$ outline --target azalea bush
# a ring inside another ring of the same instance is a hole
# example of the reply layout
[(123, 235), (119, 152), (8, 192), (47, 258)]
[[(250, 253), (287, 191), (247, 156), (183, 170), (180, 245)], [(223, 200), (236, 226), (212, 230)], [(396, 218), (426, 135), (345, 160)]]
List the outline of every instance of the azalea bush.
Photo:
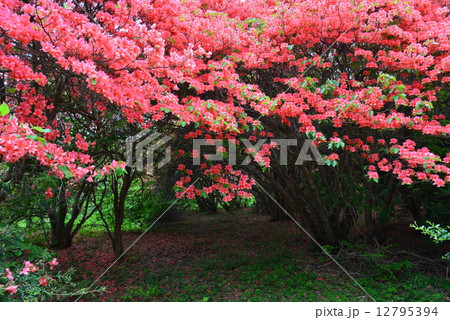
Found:
[(15, 225), (4, 225), (0, 224), (0, 301), (45, 301), (62, 300), (88, 292), (71, 280), (75, 270), (71, 269), (64, 271), (58, 271), (57, 267), (59, 263), (55, 257), (55, 253), (47, 250), (41, 246), (33, 243), (25, 236), (25, 229)]
[(38, 259), (32, 262), (26, 261), (18, 268), (2, 268), (2, 263), (0, 266), (4, 272), (0, 273), (0, 301), (14, 301), (33, 302), (52, 301), (65, 300), (82, 295), (96, 293), (104, 291), (105, 287), (98, 287), (93, 290), (82, 288), (73, 281), (74, 268), (63, 272), (55, 270), (59, 263), (56, 257), (48, 261), (49, 254), (45, 259)]
[[(191, 199), (210, 196), (227, 203), (239, 198), (252, 199), (254, 192), (266, 197), (266, 191), (320, 242), (334, 245), (349, 236), (359, 216), (363, 215), (375, 233), (389, 219), (400, 185), (426, 183), (440, 189), (450, 182), (450, 152), (447, 145), (450, 131), (448, 105), (450, 23), (448, 2), (429, 0), (381, 0), (376, 2), (364, 0), (316, 0), (276, 1), (256, 0), (130, 1), (126, 0), (69, 2), (49, 0), (36, 1), (0, 0), (0, 71), (2, 75), (0, 119), (0, 162), (14, 164), (23, 162), (41, 166), (65, 186), (78, 183), (96, 187), (105, 183), (113, 192), (114, 230), (111, 234), (116, 258), (122, 253), (121, 232), (127, 195), (134, 178), (138, 177), (132, 163), (125, 167), (125, 139), (145, 129), (162, 131), (165, 135), (186, 140), (185, 147), (174, 149), (173, 156), (181, 165), (196, 155), (201, 159), (197, 168), (177, 167), (176, 196)], [(193, 154), (189, 144), (195, 138), (230, 140), (218, 150), (224, 154), (236, 145), (239, 161), (251, 156), (250, 164), (218, 162)], [(311, 162), (297, 164), (296, 160), (304, 141), (311, 141), (320, 152), (324, 165)], [(56, 219), (51, 222), (58, 235), (74, 226), (65, 224), (69, 201), (60, 195)], [(284, 147), (270, 139), (296, 139), (297, 145), (289, 149), (287, 166), (279, 162)], [(96, 191), (87, 193), (85, 208), (97, 208)], [(264, 140), (258, 147), (245, 145), (241, 139)], [(41, 196), (50, 198), (62, 193), (48, 187)], [(437, 140), (445, 147), (431, 150), (429, 140)], [(55, 241), (65, 247), (72, 245), (70, 231), (68, 241)], [(264, 206), (269, 211), (279, 211), (278, 206)], [(16, 174), (24, 167), (14, 165)], [(192, 184), (199, 177), (202, 184)], [(78, 202), (74, 192), (75, 211)]]
[(0, 278), (0, 301), (43, 301), (61, 298), (62, 296), (73, 294), (74, 285), (71, 281), (71, 276), (72, 272), (60, 273), (54, 272), (54, 267), (58, 265), (58, 260), (55, 258), (50, 261), (45, 261), (44, 259), (36, 260), (33, 264), (29, 261), (25, 261), (21, 268), (12, 269), (8, 268), (3, 269)]
[(71, 280), (73, 269), (66, 272), (57, 272), (56, 267), (59, 263), (52, 253), (37, 245), (32, 243), (24, 237), (24, 229), (17, 226), (8, 225), (0, 227), (0, 301), (45, 301), (63, 298), (70, 293), (77, 291), (75, 284)]

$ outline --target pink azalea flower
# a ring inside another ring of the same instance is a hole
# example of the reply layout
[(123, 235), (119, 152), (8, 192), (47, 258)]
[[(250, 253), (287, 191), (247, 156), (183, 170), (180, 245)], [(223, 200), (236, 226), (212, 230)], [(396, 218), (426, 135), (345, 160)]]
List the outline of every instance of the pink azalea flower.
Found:
[(40, 269), (36, 267), (36, 266), (32, 264), (29, 266), (29, 270), (34, 273), (35, 272), (39, 270)]
[(7, 268), (5, 269), (6, 273), (6, 277), (11, 281), (15, 280), (14, 279), (14, 278), (9, 268)]
[(48, 282), (45, 275), (43, 275), (39, 280), (39, 284), (43, 286), (47, 286), (48, 284)]
[(20, 272), (21, 276), (22, 274), (27, 275), (30, 273), (28, 272), (35, 272), (40, 269), (38, 268), (28, 261), (25, 261), (24, 266), (24, 268)]
[(17, 291), (18, 286), (17, 285), (15, 286), (12, 285), (7, 287), (3, 290), (9, 292), (10, 295), (12, 295), (16, 293)]
[(44, 194), (46, 195), (46, 199), (48, 199), (53, 197), (52, 188), (50, 188), (46, 190)]
[(49, 261), (50, 267), (50, 269), (53, 270), (54, 266), (58, 265), (59, 264), (56, 258), (54, 258), (50, 263)]
[(372, 179), (379, 179), (379, 176), (377, 172), (373, 171), (369, 171), (368, 174), (369, 178)]
[(30, 271), (31, 270), (27, 267), (25, 267), (21, 270), (23, 271), (20, 271), (20, 275), (28, 275), (28, 274)]

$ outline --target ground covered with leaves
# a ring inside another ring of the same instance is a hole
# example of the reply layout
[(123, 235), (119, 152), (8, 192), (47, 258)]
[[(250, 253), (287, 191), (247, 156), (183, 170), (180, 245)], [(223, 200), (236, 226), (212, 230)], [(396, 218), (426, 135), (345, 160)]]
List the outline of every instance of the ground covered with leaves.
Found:
[[(133, 246), (123, 259), (111, 268), (96, 284), (105, 287), (105, 292), (82, 296), (81, 301), (371, 301), (370, 297), (335, 263), (321, 251), (317, 250), (297, 226), (289, 221), (270, 222), (269, 217), (243, 212), (232, 214), (209, 214), (187, 213), (175, 222), (159, 222)], [(446, 277), (446, 265), (439, 260), (439, 252), (446, 248), (437, 248), (420, 238), (409, 228), (392, 228), (389, 245), (372, 247), (356, 241), (345, 244), (344, 249), (326, 248), (376, 301), (449, 301), (450, 282)], [(70, 249), (59, 251), (61, 264), (66, 268), (77, 268), (75, 280), (82, 286), (88, 287), (112, 262), (112, 251), (107, 235), (95, 232), (84, 232)], [(129, 231), (123, 236), (128, 247), (141, 233)], [(418, 241), (406, 241), (410, 238)]]

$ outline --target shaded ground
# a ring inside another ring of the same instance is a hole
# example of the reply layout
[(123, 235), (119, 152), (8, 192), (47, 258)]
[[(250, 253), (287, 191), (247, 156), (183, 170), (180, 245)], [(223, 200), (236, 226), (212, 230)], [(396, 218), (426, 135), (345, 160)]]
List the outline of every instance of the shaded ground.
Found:
[[(288, 221), (270, 222), (268, 217), (246, 213), (209, 215), (189, 213), (184, 215), (180, 221), (168, 223), (159, 223), (142, 238), (127, 254), (125, 259), (114, 266), (100, 279), (99, 284), (106, 287), (106, 292), (83, 297), (83, 301), (365, 301), (371, 299), (334, 263), (330, 263), (330, 258), (314, 249), (296, 225)], [(350, 254), (358, 254), (359, 246), (349, 248), (347, 255), (337, 258), (350, 270), (361, 285), (378, 301), (448, 301), (449, 281), (432, 273), (426, 274), (415, 271), (414, 262), (391, 259), (377, 265), (381, 253), (362, 254), (356, 258)], [(109, 239), (104, 235), (91, 235), (83, 234), (70, 249), (59, 251), (61, 264), (65, 267), (74, 266), (77, 270), (75, 280), (87, 287), (110, 265), (112, 258)], [(125, 234), (125, 245), (130, 244), (141, 234), (129, 232)], [(398, 233), (399, 238), (404, 239), (404, 235)]]

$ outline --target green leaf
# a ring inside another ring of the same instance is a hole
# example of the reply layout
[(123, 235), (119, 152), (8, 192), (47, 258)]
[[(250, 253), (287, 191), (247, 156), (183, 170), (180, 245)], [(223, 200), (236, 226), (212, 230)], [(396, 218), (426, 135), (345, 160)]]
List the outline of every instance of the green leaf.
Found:
[(126, 173), (126, 170), (119, 167), (118, 166), (115, 170), (115, 174), (120, 177), (121, 176), (125, 175), (123, 174)]
[(58, 167), (64, 174), (66, 178), (70, 178), (73, 177), (73, 176), (68, 167), (66, 166), (58, 165)]
[(94, 79), (91, 79), (91, 83), (92, 85), (96, 85), (97, 83), (98, 82)]
[(38, 136), (35, 134), (33, 135), (28, 136), (26, 137), (32, 140), (37, 141)]
[(10, 113), (10, 110), (8, 105), (4, 102), (0, 105), (0, 116), (4, 116)]
[(41, 144), (46, 145), (47, 143), (47, 141), (43, 138), (41, 137), (37, 137), (37, 141), (41, 142)]
[(33, 129), (39, 132), (44, 133), (48, 133), (52, 131), (49, 129), (44, 129), (40, 127), (36, 126), (34, 127), (33, 128)]
[(397, 148), (391, 148), (390, 151), (394, 154), (398, 154), (399, 153), (399, 149)]

